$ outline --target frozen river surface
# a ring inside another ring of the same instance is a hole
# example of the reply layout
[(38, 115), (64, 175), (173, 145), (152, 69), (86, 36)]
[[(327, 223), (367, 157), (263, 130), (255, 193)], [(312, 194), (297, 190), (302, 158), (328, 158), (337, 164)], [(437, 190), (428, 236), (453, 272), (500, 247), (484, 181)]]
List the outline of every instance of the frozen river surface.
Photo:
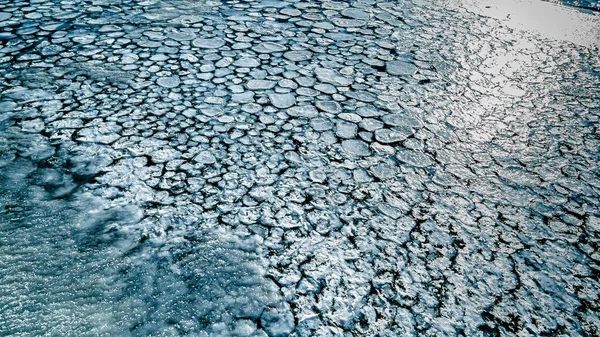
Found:
[[(352, 1), (52, 0), (0, 0), (0, 336), (542, 336), (600, 336), (600, 18), (595, 10), (533, 0)], [(579, 1), (579, 7), (597, 7), (597, 2)]]

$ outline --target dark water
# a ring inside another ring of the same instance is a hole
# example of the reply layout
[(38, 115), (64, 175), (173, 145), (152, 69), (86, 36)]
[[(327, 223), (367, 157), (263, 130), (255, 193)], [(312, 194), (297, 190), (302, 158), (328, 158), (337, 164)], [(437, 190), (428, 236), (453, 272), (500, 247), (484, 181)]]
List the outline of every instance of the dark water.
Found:
[(561, 0), (563, 4), (570, 6), (573, 6), (581, 9), (585, 11), (598, 12), (600, 11), (600, 2), (595, 0)]
[(157, 336), (218, 334), (237, 329), (256, 330), (254, 321), (265, 305), (276, 305), (279, 299), (273, 285), (262, 278), (263, 271), (255, 242), (239, 238), (222, 230), (211, 230), (194, 222), (173, 216), (165, 216), (163, 221), (187, 239), (183, 243), (167, 245), (158, 243), (142, 246), (145, 223), (140, 209), (132, 205), (109, 205), (106, 201), (87, 193), (78, 192), (77, 179), (60, 166), (54, 148), (38, 137), (26, 134), (12, 133), (6, 126), (0, 140), (0, 289), (0, 336)]

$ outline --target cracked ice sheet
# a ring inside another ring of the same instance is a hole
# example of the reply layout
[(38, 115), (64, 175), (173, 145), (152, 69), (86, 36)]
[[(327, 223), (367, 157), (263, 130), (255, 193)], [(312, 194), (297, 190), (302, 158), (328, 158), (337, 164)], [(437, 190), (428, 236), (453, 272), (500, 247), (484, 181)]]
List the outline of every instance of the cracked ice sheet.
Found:
[[(598, 335), (599, 240), (597, 135), (600, 62), (596, 48), (549, 38), (462, 10), (419, 1), (229, 1), (225, 2), (155, 1), (96, 1), (92, 7), (76, 3), (38, 0), (36, 7), (25, 1), (0, 2), (0, 73), (0, 121), (6, 203), (8, 255), (15, 253), (38, 268), (6, 258), (6, 267), (21, 276), (5, 283), (20, 290), (4, 296), (12, 334), (84, 334), (271, 336), (389, 336)], [(60, 309), (68, 301), (90, 300), (84, 318), (70, 308)], [(74, 266), (57, 277), (49, 253)], [(55, 282), (73, 284), (75, 296), (51, 290)], [(33, 288), (17, 288), (23, 279), (32, 280)], [(32, 245), (32, 251), (19, 251), (19, 245)], [(30, 302), (38, 312), (19, 307)]]

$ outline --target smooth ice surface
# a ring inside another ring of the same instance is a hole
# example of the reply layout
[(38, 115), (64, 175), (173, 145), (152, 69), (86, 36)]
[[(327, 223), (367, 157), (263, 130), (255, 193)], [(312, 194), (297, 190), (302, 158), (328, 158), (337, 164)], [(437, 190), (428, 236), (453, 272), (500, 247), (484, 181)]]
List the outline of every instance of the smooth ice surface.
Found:
[[(500, 1), (480, 0), (461, 0), (467, 8), (479, 14), (499, 19), (512, 28), (536, 32), (548, 38), (563, 40), (579, 44), (600, 46), (600, 21), (595, 14), (591, 15), (579, 11), (574, 8), (565, 7), (555, 3), (532, 0), (504, 0)], [(567, 2), (574, 3), (572, 0)]]

